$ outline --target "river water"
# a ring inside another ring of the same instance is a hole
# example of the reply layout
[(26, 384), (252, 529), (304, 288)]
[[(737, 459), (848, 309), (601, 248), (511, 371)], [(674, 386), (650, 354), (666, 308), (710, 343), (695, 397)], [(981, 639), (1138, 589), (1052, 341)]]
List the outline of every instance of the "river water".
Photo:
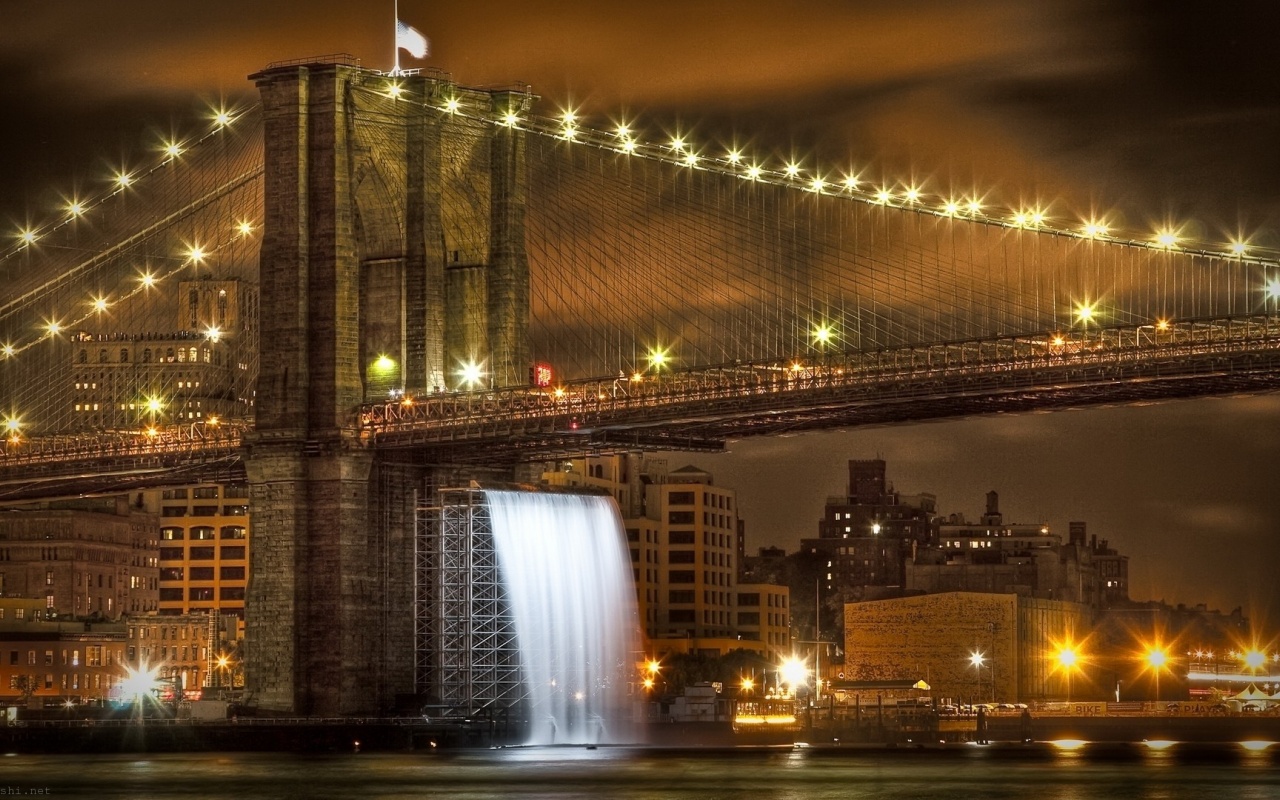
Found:
[(829, 798), (921, 799), (1022, 798), (1045, 800), (1228, 798), (1280, 798), (1280, 753), (1225, 750), (1213, 753), (1177, 754), (1174, 750), (1150, 751), (1140, 746), (1097, 753), (1043, 749), (1033, 752), (974, 747), (924, 751), (770, 750), (735, 749), (691, 751), (615, 748), (544, 748), (314, 756), (222, 753), (94, 756), (33, 756), (8, 754), (0, 758), (0, 794), (46, 793), (53, 797), (370, 798), (448, 797), (463, 800), (490, 798), (710, 798), (764, 800), (822, 800)]

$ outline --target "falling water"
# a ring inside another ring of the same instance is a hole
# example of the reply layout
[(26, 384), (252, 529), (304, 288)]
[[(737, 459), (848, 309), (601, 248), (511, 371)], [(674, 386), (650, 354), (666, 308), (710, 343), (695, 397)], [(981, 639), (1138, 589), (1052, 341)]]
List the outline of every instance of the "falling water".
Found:
[(528, 691), (529, 745), (634, 742), (631, 686), (640, 645), (635, 590), (619, 512), (609, 496), (501, 491), (485, 491), (496, 549), (514, 620), (524, 682)]

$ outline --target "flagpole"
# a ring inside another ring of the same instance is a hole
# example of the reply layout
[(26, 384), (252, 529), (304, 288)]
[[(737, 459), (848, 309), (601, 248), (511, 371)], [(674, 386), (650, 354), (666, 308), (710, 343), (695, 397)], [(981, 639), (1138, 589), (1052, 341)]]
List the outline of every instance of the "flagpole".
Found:
[(399, 26), (398, 9), (398, 0), (393, 0), (393, 10), (394, 18), (393, 37), (394, 65), (392, 75), (399, 75), (399, 61), (398, 30)]

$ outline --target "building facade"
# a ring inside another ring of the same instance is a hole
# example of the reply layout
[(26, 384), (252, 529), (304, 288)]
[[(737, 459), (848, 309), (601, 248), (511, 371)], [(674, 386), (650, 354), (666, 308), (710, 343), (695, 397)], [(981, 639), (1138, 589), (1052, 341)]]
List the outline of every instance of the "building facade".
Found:
[(51, 616), (41, 600), (5, 598), (0, 600), (0, 705), (37, 703), (47, 704), (109, 699), (126, 674), (124, 622), (104, 622), (90, 623)]
[(159, 568), (157, 556), (157, 518), (143, 508), (131, 505), (126, 497), (44, 502), (22, 509), (0, 510), (0, 597), (40, 599), (48, 615), (80, 618), (117, 619), (126, 614), (154, 613), (159, 607)]
[(1066, 698), (1074, 687), (1077, 697), (1087, 696), (1087, 688), (1097, 684), (1077, 669), (1067, 674), (1054, 658), (1061, 648), (1080, 641), (1091, 627), (1089, 609), (1077, 603), (1044, 600), (1003, 593), (950, 592), (937, 594), (853, 603), (845, 606), (845, 674), (851, 681), (888, 680), (924, 675), (935, 696), (961, 702), (1025, 702)]
[(233, 615), (243, 620), (250, 565), (249, 546), (251, 533), (248, 486), (240, 483), (205, 483), (151, 490), (143, 493), (143, 506), (158, 518), (158, 551), (159, 577), (158, 612), (162, 615), (202, 614)]
[(216, 616), (209, 614), (190, 614), (178, 616), (150, 616), (128, 620), (125, 641), (125, 664), (134, 670), (154, 672), (163, 689), (178, 693), (194, 692), (212, 682), (217, 659), (216, 642)]
[(254, 293), (236, 280), (186, 280), (179, 284), (175, 328), (167, 332), (81, 332), (72, 337), (71, 429), (142, 431), (153, 426), (218, 424), (220, 420), (244, 418), (252, 413), (255, 393), (249, 383), (252, 340), (248, 312), (253, 311)]

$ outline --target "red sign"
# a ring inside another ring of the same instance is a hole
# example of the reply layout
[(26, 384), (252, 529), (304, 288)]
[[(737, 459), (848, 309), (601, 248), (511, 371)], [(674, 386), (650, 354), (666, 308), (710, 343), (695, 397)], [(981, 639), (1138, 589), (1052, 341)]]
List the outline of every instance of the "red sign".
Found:
[(530, 380), (533, 385), (539, 387), (547, 387), (551, 385), (553, 380), (553, 371), (551, 365), (543, 362), (537, 362), (530, 369)]

